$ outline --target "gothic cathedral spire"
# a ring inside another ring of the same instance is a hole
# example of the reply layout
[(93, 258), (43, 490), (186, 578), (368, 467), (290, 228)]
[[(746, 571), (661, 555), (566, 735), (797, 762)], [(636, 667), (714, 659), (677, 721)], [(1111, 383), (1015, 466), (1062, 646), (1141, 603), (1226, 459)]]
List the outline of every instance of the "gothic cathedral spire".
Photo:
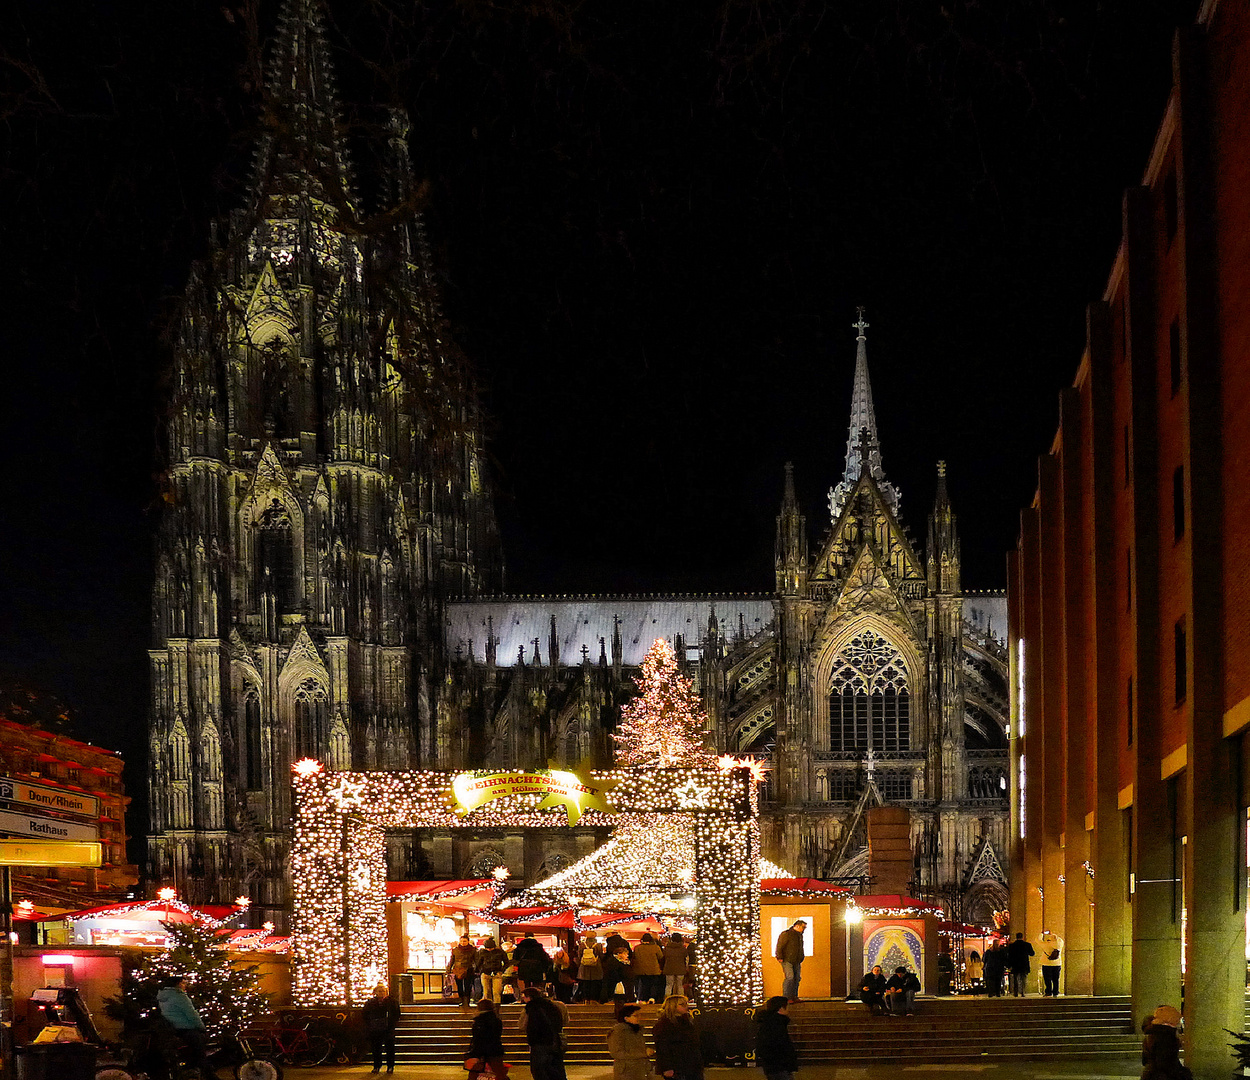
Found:
[(263, 130), (258, 146), (250, 190), (256, 208), (263, 216), (292, 217), (292, 207), (281, 203), (295, 197), (309, 202), (315, 217), (327, 223), (354, 213), (355, 201), (348, 158), (339, 131), (341, 123), (336, 85), (324, 32), (322, 0), (285, 0), (279, 18), (278, 33), (265, 84)]
[(899, 507), (899, 492), (885, 478), (867, 364), (866, 331), (869, 325), (864, 318), (864, 307), (859, 306), (857, 322), (851, 325), (857, 330), (857, 351), (844, 473), (841, 482), (828, 493), (831, 516), (836, 521), (849, 495), (861, 478), (865, 458), (868, 464), (869, 472), (890, 510), (897, 516)]

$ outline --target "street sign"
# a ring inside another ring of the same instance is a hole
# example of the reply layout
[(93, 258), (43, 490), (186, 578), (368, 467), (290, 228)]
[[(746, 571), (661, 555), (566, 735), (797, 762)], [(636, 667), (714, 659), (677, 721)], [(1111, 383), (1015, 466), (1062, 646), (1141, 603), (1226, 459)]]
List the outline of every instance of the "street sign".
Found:
[(28, 866), (101, 867), (103, 859), (102, 844), (97, 842), (87, 842), (59, 840), (34, 841), (14, 840), (0, 840), (0, 866)]
[(15, 834), (24, 838), (63, 840), (94, 841), (99, 838), (98, 825), (73, 821), (57, 819), (36, 815), (18, 813), (6, 810), (0, 810), (0, 833)]
[(99, 814), (99, 801), (96, 797), (79, 792), (44, 785), (34, 784), (0, 776), (0, 799), (20, 804), (25, 807), (39, 807), (44, 809), (96, 818)]

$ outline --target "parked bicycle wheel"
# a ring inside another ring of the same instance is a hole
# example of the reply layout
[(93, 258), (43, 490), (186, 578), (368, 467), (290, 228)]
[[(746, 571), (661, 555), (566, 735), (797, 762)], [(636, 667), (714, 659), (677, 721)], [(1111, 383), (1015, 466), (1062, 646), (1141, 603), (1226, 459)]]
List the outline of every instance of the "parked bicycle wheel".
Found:
[(247, 1057), (235, 1067), (234, 1073), (236, 1080), (282, 1080), (283, 1072), (281, 1065), (277, 1061), (264, 1057)]
[(291, 1063), (298, 1067), (307, 1068), (316, 1066), (325, 1063), (331, 1055), (334, 1049), (334, 1042), (324, 1035), (309, 1033), (306, 1040), (301, 1040), (300, 1044), (292, 1049), (290, 1056)]

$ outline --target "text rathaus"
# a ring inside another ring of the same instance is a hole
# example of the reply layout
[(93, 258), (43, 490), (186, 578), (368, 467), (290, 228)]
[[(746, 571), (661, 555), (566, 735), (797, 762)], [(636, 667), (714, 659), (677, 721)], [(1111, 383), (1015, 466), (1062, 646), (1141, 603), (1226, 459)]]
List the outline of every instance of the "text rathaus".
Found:
[[(210, 256), (191, 270), (174, 358), (167, 428), (167, 495), (157, 538), (151, 663), (149, 876), (197, 903), (251, 895), (257, 917), (286, 925), (291, 762), (313, 756), (334, 770), (609, 765), (614, 726), (645, 651), (658, 636), (671, 641), (707, 708), (709, 739), (720, 751), (762, 759), (769, 773), (762, 806), (764, 853), (799, 874), (851, 878), (868, 873), (863, 809), (878, 799), (910, 807), (916, 894), (960, 903), (965, 918), (985, 921), (1008, 901), (999, 855), (1007, 843), (1005, 599), (962, 592), (955, 520), (940, 467), (924, 556), (901, 525), (898, 492), (884, 472), (868, 375), (866, 321), (859, 317), (844, 470), (830, 491), (828, 529), (813, 558), (788, 467), (780, 488), (773, 594), (507, 598), (474, 388), (444, 326), (417, 201), (403, 113), (391, 111), (385, 170), (369, 203), (389, 212), (365, 214), (343, 140), (318, 0), (286, 0), (268, 73), (266, 119), (245, 204), (214, 230)], [(528, 882), (582, 856), (601, 839), (585, 829), (392, 836), (391, 876), (468, 878), (504, 864)]]

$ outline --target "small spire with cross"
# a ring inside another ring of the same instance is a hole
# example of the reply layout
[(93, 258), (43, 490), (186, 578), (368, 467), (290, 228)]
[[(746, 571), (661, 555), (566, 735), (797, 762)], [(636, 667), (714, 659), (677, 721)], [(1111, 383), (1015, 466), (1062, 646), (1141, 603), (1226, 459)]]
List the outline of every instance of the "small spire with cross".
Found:
[(865, 308), (862, 304), (857, 307), (857, 322), (851, 325), (858, 330), (857, 340), (866, 340), (866, 336), (865, 332), (869, 325), (864, 318)]

